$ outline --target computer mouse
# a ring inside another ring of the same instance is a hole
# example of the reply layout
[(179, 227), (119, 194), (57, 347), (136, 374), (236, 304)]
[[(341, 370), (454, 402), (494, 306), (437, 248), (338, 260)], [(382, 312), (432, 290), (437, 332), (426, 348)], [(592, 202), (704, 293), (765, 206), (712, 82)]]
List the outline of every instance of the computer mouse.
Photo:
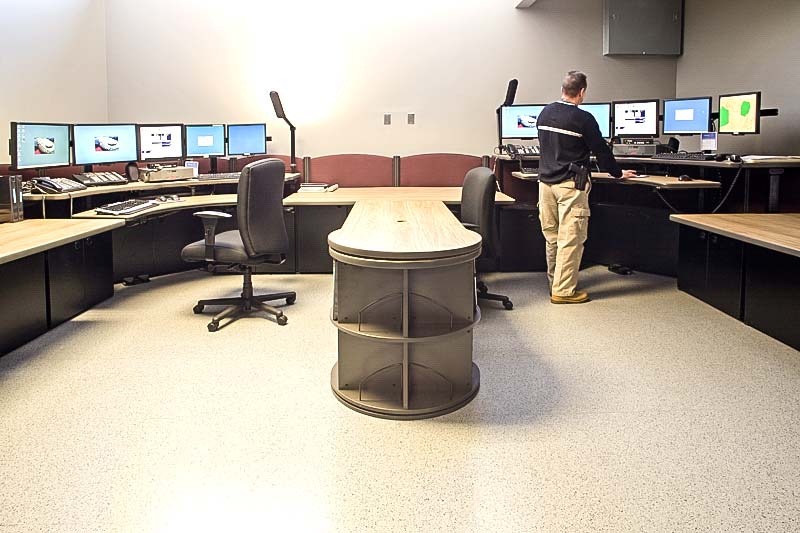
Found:
[(742, 160), (740, 156), (736, 154), (730, 154), (728, 157), (728, 158), (731, 162), (735, 162), (737, 163), (742, 162)]
[(691, 181), (694, 179), (689, 176), (685, 174), (683, 174), (678, 177), (678, 181)]

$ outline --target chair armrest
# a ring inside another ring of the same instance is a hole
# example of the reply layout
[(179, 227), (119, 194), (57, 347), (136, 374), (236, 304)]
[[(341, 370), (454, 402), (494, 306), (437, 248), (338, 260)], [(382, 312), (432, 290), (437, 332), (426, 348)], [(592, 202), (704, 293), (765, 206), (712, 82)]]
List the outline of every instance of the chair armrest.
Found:
[(202, 211), (200, 212), (193, 213), (194, 216), (201, 218), (204, 228), (205, 258), (206, 262), (214, 262), (215, 260), (214, 250), (215, 244), (215, 233), (217, 224), (220, 219), (231, 218), (232, 214), (215, 211)]

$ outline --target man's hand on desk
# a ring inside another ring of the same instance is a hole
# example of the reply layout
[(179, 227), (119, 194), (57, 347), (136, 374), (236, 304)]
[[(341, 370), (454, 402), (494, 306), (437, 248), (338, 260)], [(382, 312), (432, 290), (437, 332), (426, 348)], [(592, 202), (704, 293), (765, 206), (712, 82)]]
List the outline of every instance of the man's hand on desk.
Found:
[(637, 177), (637, 172), (634, 170), (623, 170), (622, 176), (618, 179), (624, 179), (633, 178)]

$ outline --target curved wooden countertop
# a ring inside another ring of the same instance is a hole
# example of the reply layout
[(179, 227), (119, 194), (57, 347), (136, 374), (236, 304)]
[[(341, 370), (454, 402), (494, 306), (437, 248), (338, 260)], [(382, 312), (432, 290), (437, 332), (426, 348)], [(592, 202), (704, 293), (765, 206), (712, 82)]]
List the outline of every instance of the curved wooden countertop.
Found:
[(349, 214), (342, 228), (329, 234), (328, 243), (332, 250), (348, 255), (374, 259), (397, 260), (417, 260), (450, 258), (480, 251), (481, 243), (481, 234), (466, 229), (441, 201), (379, 199), (358, 201)]
[(104, 232), (124, 226), (124, 220), (85, 220), (63, 219), (27, 219), (19, 222), (0, 224), (0, 264), (6, 263)]
[(669, 216), (671, 221), (701, 229), (727, 237), (780, 252), (800, 257), (800, 213), (733, 213), (731, 214), (673, 214)]

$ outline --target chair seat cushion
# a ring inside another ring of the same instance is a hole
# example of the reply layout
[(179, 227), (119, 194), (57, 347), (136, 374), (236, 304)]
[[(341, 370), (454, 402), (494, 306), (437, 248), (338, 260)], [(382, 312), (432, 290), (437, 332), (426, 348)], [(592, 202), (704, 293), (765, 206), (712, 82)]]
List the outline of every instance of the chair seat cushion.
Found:
[[(265, 255), (253, 257), (248, 257), (238, 230), (233, 230), (220, 233), (215, 236), (214, 255), (214, 261), (220, 263), (253, 265), (268, 262), (273, 262), (277, 263), (281, 262), (280, 256)], [(183, 260), (188, 262), (199, 261), (205, 261), (206, 248), (204, 240), (200, 240), (187, 245), (182, 249), (181, 256)]]

